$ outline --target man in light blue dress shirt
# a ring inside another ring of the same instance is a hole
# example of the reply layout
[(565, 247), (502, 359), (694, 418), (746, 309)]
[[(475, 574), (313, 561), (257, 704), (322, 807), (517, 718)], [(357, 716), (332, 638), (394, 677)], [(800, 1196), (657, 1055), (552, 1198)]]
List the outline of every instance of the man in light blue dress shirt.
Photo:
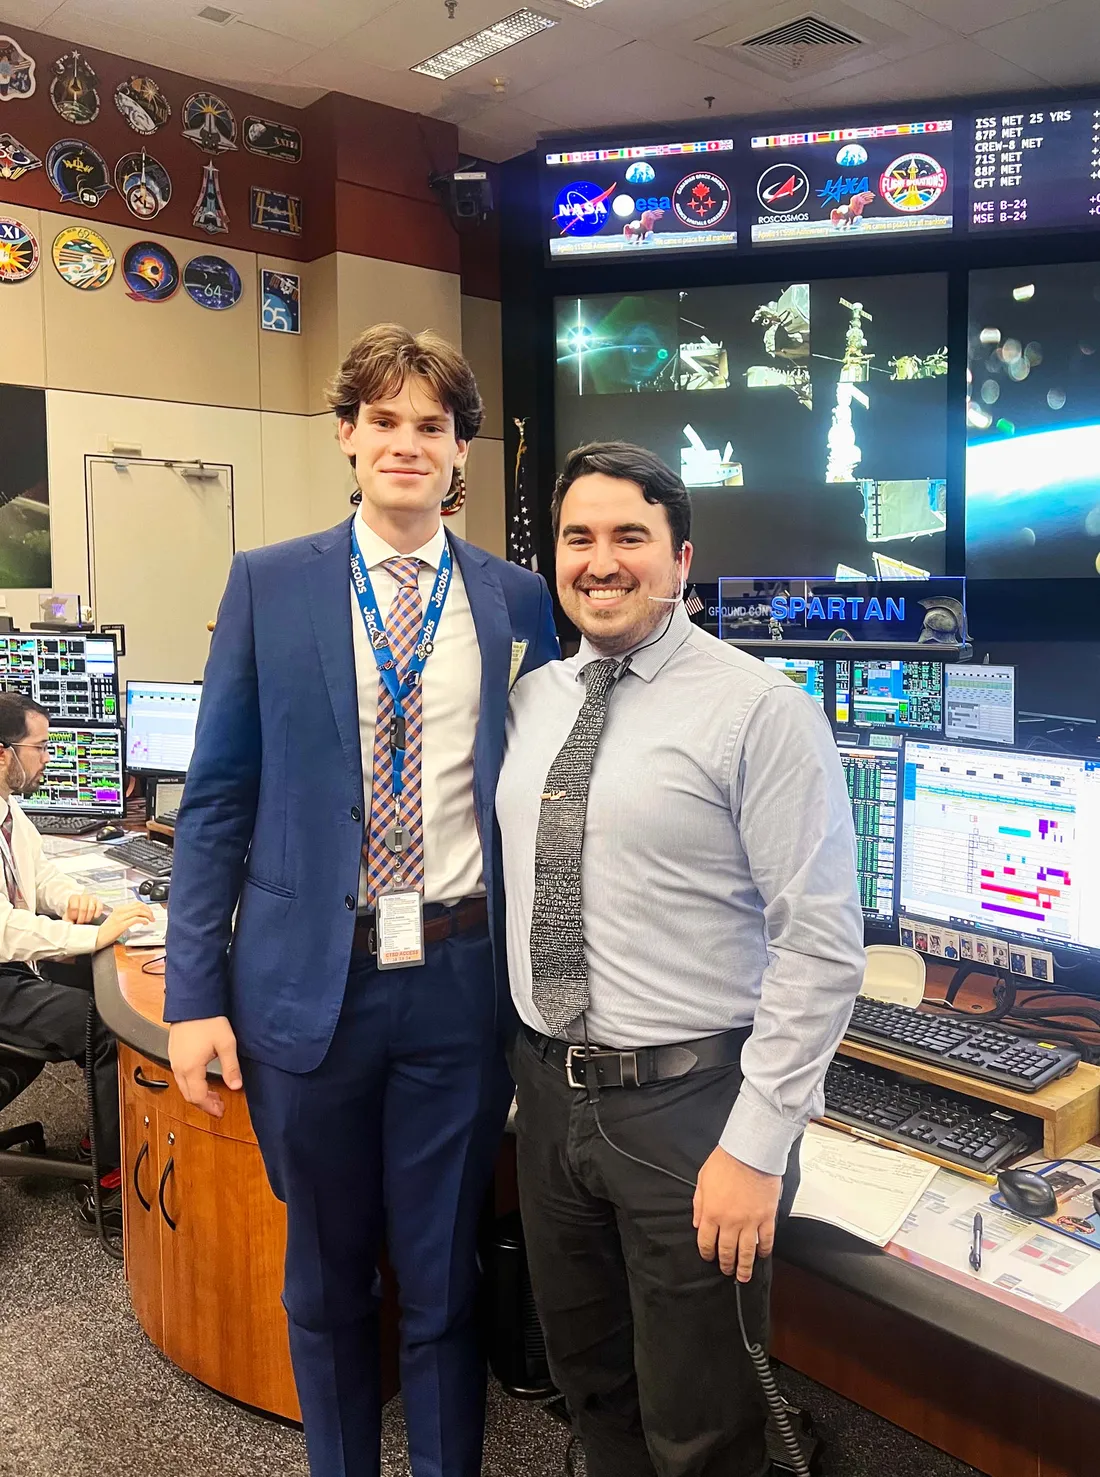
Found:
[(823, 1105), (822, 1082), (861, 984), (864, 955), (850, 806), (839, 758), (824, 714), (780, 673), (692, 625), (680, 601), (691, 557), (689, 498), (681, 480), (652, 453), (621, 443), (600, 443), (570, 453), (553, 501), (559, 599), (583, 637), (578, 655), (524, 676), (514, 689), (496, 807), (503, 839), (510, 982), (521, 1025), (511, 1058), (517, 1083), (520, 1193), (533, 1284), (554, 1374), (584, 1441), (590, 1477), (763, 1477), (765, 1406), (738, 1331), (735, 1276), (751, 1338), (765, 1340), (772, 1244), (784, 1186), (793, 1194), (800, 1132)]

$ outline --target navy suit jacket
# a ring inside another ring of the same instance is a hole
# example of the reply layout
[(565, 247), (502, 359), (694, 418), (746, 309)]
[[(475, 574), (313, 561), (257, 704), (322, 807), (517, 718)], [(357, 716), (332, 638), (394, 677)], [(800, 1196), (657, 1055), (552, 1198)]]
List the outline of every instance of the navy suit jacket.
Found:
[[(364, 799), (349, 574), (351, 519), (324, 533), (239, 554), (233, 560), (211, 644), (194, 750), (176, 829), (168, 939), (165, 1018), (168, 1022), (228, 1015), (243, 1054), (291, 1072), (309, 1072), (324, 1058), (340, 1012), (350, 960), (368, 796)], [(499, 835), (495, 823), (495, 791), (503, 752), (512, 642), (527, 641), (521, 672), (531, 671), (559, 655), (548, 588), (541, 577), (448, 535), (468, 596), (481, 654), (480, 710), (474, 749), (475, 810), (482, 846), (500, 1009), (508, 1008)]]

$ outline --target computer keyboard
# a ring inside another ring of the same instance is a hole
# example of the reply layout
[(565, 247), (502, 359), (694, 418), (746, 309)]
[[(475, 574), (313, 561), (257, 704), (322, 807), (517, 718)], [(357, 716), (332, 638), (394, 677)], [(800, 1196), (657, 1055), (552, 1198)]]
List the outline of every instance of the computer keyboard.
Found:
[(163, 877), (172, 871), (173, 852), (171, 846), (141, 834), (112, 846), (109, 851), (110, 857), (152, 877)]
[(836, 1057), (828, 1069), (825, 1081), (825, 1119), (860, 1129), (905, 1148), (915, 1148), (945, 1162), (985, 1173), (993, 1172), (1010, 1161), (1041, 1147), (1043, 1137), (1038, 1122), (970, 1097), (910, 1080), (891, 1071)]
[(886, 1049), (899, 1056), (940, 1064), (953, 1071), (1024, 1092), (1033, 1092), (1075, 1068), (1081, 1054), (1070, 1046), (1045, 1042), (1004, 1028), (884, 1002), (859, 996), (845, 1037)]
[(179, 817), (179, 806), (177, 806), (158, 815), (155, 818), (158, 823), (163, 825), (174, 826)]
[(30, 813), (29, 817), (39, 834), (51, 836), (75, 836), (95, 831), (108, 822), (110, 817), (50, 815)]

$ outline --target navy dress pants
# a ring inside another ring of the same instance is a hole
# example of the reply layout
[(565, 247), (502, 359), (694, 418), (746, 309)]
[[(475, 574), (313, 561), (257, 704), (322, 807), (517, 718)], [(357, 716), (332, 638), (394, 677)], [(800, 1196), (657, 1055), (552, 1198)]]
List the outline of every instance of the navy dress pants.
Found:
[(379, 1302), (377, 1260), (383, 1236), (398, 1282), (401, 1311), (401, 1378), (412, 1469), (416, 1477), (479, 1477), (485, 1396), (485, 1366), (476, 1324), (478, 1223), (500, 1143), (512, 1090), (499, 1035), (490, 942), (484, 928), (428, 945), (423, 967), (378, 972), (372, 956), (354, 956), (341, 1013), (328, 1054), (314, 1071), (295, 1075), (247, 1058), (241, 1062), (247, 1100), (272, 1187), (288, 1209), (288, 1240), (283, 1297), (312, 1477), (377, 1477), (380, 1467)]

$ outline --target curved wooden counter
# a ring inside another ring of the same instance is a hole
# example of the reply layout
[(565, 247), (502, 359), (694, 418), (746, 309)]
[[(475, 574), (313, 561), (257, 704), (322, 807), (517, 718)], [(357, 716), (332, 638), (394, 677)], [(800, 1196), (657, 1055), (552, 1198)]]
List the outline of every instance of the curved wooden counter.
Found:
[[(163, 1021), (164, 977), (142, 972), (156, 953), (117, 946), (94, 958), (95, 995), (100, 1016), (119, 1039), (125, 1266), (134, 1311), (146, 1334), (173, 1362), (205, 1384), (232, 1399), (291, 1420), (301, 1420), (290, 1361), (286, 1317), (280, 1301), (286, 1238), (285, 1210), (270, 1189), (243, 1093), (219, 1088), (227, 1103), (225, 1115), (216, 1120), (183, 1100), (167, 1067), (168, 1031)], [(383, 1343), (383, 1399), (397, 1391), (396, 1300), (392, 1279), (384, 1268)]]

